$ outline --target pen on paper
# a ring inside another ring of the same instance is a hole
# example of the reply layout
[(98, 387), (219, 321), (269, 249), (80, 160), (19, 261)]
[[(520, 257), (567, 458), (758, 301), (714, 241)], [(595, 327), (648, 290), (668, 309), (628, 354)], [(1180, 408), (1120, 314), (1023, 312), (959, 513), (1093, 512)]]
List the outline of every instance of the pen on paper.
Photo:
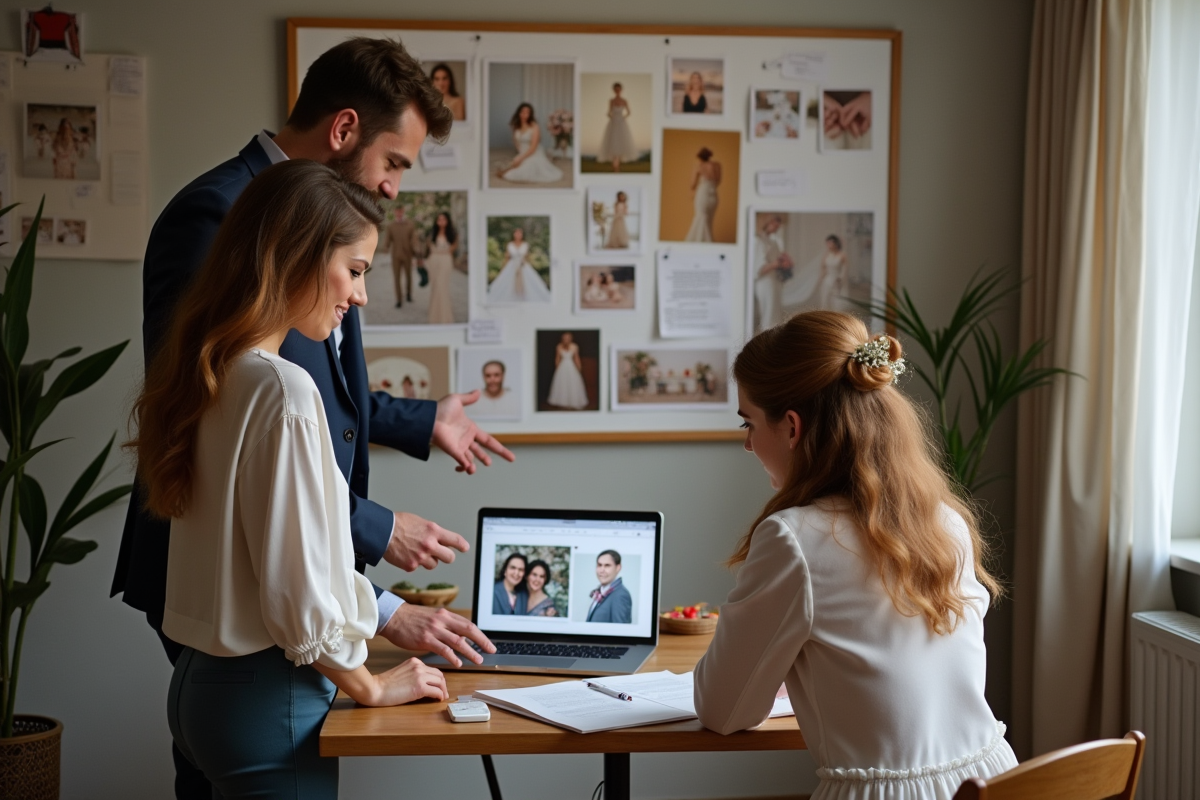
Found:
[(632, 701), (634, 697), (624, 692), (619, 692), (599, 684), (585, 681), (587, 687), (619, 700)]

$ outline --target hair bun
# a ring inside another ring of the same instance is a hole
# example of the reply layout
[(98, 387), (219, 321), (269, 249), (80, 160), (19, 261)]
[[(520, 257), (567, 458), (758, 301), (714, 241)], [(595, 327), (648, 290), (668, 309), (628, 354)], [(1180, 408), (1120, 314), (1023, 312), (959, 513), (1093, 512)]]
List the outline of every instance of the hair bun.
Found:
[(895, 383), (906, 370), (906, 364), (902, 356), (902, 346), (898, 340), (888, 334), (880, 334), (857, 346), (847, 359), (846, 370), (849, 383), (857, 390), (863, 392), (874, 391)]

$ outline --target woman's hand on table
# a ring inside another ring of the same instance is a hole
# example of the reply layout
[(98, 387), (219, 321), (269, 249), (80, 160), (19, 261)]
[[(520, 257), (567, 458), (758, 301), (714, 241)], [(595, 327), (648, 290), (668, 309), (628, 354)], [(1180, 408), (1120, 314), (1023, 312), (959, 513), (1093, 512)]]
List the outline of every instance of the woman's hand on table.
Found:
[(359, 704), (367, 706), (381, 707), (399, 705), (426, 698), (442, 701), (450, 698), (442, 671), (428, 665), (416, 658), (410, 659), (382, 673), (371, 674), (364, 665), (352, 670), (341, 670), (313, 662), (313, 667)]

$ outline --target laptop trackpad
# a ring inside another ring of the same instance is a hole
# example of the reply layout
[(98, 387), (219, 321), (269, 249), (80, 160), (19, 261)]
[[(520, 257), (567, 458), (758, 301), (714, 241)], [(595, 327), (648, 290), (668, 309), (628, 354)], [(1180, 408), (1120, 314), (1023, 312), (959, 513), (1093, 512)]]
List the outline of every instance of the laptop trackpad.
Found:
[(576, 662), (577, 658), (562, 657), (513, 655), (485, 655), (484, 665), (532, 667), (563, 669), (569, 668)]

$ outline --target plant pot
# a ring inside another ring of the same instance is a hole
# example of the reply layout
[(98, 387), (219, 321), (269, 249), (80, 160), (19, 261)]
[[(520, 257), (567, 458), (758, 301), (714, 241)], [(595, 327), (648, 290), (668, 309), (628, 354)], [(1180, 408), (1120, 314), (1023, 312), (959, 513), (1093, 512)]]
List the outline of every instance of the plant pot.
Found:
[(14, 715), (14, 737), (0, 739), (0, 798), (7, 800), (58, 800), (60, 793), (60, 766), (62, 723), (52, 718), (32, 715)]

